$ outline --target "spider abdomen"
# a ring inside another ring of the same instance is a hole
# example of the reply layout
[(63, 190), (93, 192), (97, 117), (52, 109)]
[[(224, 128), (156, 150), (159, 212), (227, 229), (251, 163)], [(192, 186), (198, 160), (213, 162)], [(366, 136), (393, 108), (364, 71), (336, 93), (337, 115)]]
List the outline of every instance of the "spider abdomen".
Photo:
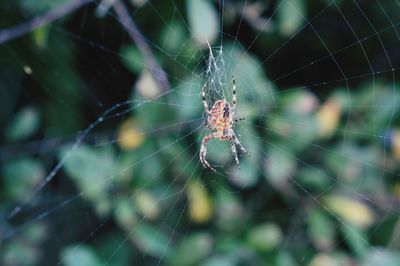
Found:
[(211, 114), (208, 118), (208, 124), (212, 130), (213, 129), (214, 129), (220, 132), (221, 132), (226, 128), (230, 128), (232, 124), (232, 120), (231, 115), (232, 115), (231, 108), (229, 104), (226, 100), (222, 99), (215, 102), (213, 106), (210, 110)]

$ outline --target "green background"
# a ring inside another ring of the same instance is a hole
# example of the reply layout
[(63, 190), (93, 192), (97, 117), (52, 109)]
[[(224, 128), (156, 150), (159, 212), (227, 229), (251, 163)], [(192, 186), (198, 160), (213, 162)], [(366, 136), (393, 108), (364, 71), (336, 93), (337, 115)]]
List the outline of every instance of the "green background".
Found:
[[(398, 78), (400, 31), (400, 3), (396, 1), (315, 1), (295, 0), (273, 1), (224, 1), (187, 0), (183, 1), (125, 1), (125, 5), (170, 83), (170, 88), (161, 88), (147, 67), (145, 58), (126, 32), (113, 8), (102, 10), (97, 1), (23, 36), (0, 45), (0, 122), (1, 126), (0, 169), (0, 265), (7, 265), (204, 265), (400, 265), (400, 194), (399, 171), (400, 149)], [(197, 156), (201, 140), (208, 132), (203, 125), (204, 117), (199, 89), (207, 82), (207, 100), (209, 104), (222, 97), (231, 98), (231, 74), (236, 75), (238, 96), (237, 116), (247, 118), (233, 128), (251, 156), (239, 155), (241, 170), (235, 164), (228, 144), (217, 141), (209, 142), (207, 159), (217, 170), (217, 174), (202, 167)], [(59, 7), (69, 1), (2, 0), (0, 4), (0, 32)], [(210, 40), (214, 59), (210, 59), (210, 52), (204, 40)]]

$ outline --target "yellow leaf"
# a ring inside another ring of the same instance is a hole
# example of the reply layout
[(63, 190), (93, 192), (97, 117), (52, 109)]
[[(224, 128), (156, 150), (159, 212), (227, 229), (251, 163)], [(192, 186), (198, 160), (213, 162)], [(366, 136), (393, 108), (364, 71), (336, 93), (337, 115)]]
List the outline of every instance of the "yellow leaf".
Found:
[(46, 47), (48, 41), (50, 30), (50, 26), (42, 26), (33, 31), (33, 39), (38, 48), (40, 48), (42, 49)]
[(318, 125), (318, 135), (322, 138), (328, 138), (332, 136), (337, 128), (339, 124), (341, 111), (341, 106), (339, 102), (334, 100), (328, 100), (328, 101), (324, 103), (318, 112), (317, 111), (316, 117)]
[(400, 160), (400, 130), (393, 130), (392, 133), (392, 148), (394, 156), (396, 159)]
[(394, 194), (396, 198), (400, 200), (400, 183), (397, 183), (394, 187)]
[(326, 254), (324, 254), (320, 253), (315, 256), (310, 263), (309, 266), (337, 266), (341, 265), (336, 261), (336, 259)]
[(368, 206), (362, 202), (352, 198), (340, 196), (329, 196), (324, 199), (324, 204), (325, 202), (327, 208), (344, 220), (345, 222), (361, 228), (365, 228), (371, 225), (374, 221), (374, 214)]
[(141, 191), (136, 191), (134, 195), (136, 205), (139, 211), (144, 217), (148, 219), (153, 220), (158, 218), (160, 213), (160, 209), (157, 201), (150, 192), (143, 190), (139, 190)]
[(136, 83), (136, 88), (141, 95), (145, 98), (147, 99), (152, 98), (156, 96), (161, 92), (156, 81), (155, 80), (153, 76), (149, 70), (144, 70), (141, 74), (137, 82)]
[(189, 202), (189, 214), (191, 219), (196, 222), (200, 223), (206, 222), (211, 218), (213, 210), (212, 203), (207, 191), (203, 185), (198, 181), (196, 182), (190, 182), (188, 185), (187, 194)]
[(117, 139), (117, 141), (119, 145), (122, 149), (129, 150), (134, 149), (141, 145), (145, 139), (144, 134), (139, 131), (135, 126), (134, 120), (131, 118), (123, 122), (119, 129)]

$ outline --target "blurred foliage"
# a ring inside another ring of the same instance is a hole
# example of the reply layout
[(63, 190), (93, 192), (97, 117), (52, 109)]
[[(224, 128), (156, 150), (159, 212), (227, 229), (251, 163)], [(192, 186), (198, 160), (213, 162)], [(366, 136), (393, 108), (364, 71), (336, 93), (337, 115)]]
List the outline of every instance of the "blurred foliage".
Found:
[[(400, 141), (397, 69), (399, 62), (396, 24), (400, 19), (399, 5), (394, 1), (307, 1), (303, 0), (261, 1), (225, 1), (223, 6), (212, 0), (159, 1), (131, 0), (126, 2), (132, 16), (151, 47), (156, 59), (167, 73), (171, 84), (171, 90), (163, 93), (146, 65), (146, 59), (126, 35), (113, 12), (112, 1), (97, 1), (49, 25), (41, 27), (19, 39), (0, 45), (0, 121), (2, 128), (0, 152), (0, 264), (5, 266), (26, 265), (188, 265), (214, 266), (219, 265), (400, 265), (400, 185), (399, 180)], [(237, 114), (247, 119), (235, 128), (239, 139), (250, 153), (250, 157), (240, 156), (241, 170), (234, 163), (229, 144), (218, 141), (209, 142), (207, 159), (218, 169), (217, 173), (203, 169), (198, 160), (199, 142), (206, 134), (202, 123), (204, 116), (199, 93), (206, 81), (210, 86), (207, 100), (211, 105), (222, 94), (230, 99), (232, 74), (236, 75), (238, 96)], [(0, 5), (0, 28), (4, 29), (35, 17), (67, 1), (4, 0)], [(376, 35), (364, 18), (381, 31)], [(213, 78), (222, 78), (222, 84), (212, 83)], [(221, 36), (224, 42), (222, 56), (219, 44)], [(211, 55), (206, 40), (211, 44)]]

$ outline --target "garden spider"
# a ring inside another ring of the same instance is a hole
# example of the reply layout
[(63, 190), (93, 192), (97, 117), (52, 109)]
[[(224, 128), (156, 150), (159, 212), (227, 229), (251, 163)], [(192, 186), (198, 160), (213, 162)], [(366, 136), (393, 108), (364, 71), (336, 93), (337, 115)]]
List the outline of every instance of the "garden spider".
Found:
[(206, 122), (205, 120), (206, 125), (209, 130), (213, 130), (216, 131), (208, 135), (203, 138), (199, 154), (201, 163), (205, 168), (209, 168), (214, 171), (217, 171), (212, 167), (210, 165), (208, 161), (207, 163), (206, 156), (207, 152), (206, 145), (211, 139), (219, 139), (223, 141), (230, 141), (233, 155), (237, 164), (240, 170), (239, 160), (237, 154), (236, 146), (239, 146), (242, 151), (247, 154), (247, 152), (235, 135), (233, 128), (233, 123), (244, 119), (245, 118), (235, 119), (234, 116), (237, 101), (236, 92), (236, 85), (235, 78), (236, 77), (232, 76), (232, 81), (233, 85), (232, 90), (232, 107), (225, 98), (216, 101), (212, 107), (210, 111), (205, 97), (205, 90), (207, 83), (203, 86), (201, 93), (202, 100), (207, 117)]

